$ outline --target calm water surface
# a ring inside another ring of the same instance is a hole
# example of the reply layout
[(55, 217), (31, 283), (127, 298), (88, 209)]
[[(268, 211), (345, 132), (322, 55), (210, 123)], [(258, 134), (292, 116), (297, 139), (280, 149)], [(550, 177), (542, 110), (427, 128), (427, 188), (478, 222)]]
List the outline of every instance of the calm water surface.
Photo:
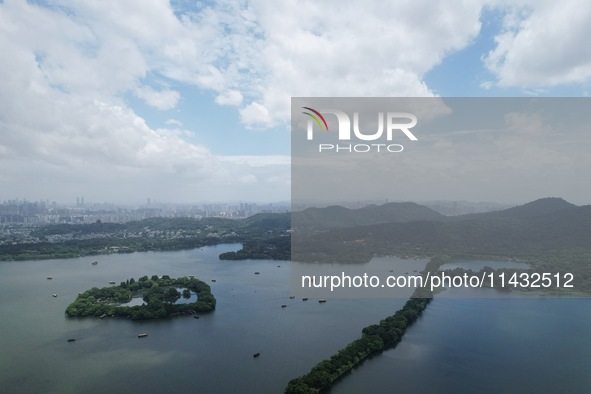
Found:
[[(290, 299), (290, 263), (282, 261), (220, 261), (217, 256), (222, 252), (239, 249), (235, 243), (186, 251), (103, 256), (82, 258), (0, 263), (0, 393), (144, 393), (148, 392), (253, 393), (281, 393), (289, 380), (306, 372), (314, 365), (359, 336), (362, 328), (392, 314), (402, 306), (406, 299), (330, 299), (323, 305), (314, 300)], [(506, 299), (502, 294), (493, 299), (435, 299), (397, 348), (367, 361), (335, 386), (331, 393), (454, 393), (591, 392), (591, 379), (588, 372), (591, 367), (591, 302), (587, 299)], [(153, 274), (175, 277), (193, 275), (209, 283), (218, 302), (216, 311), (197, 319), (189, 318), (136, 322), (112, 318), (67, 319), (63, 311), (78, 293), (92, 287)], [(373, 259), (368, 268), (399, 274), (397, 264), (408, 272), (407, 264), (396, 259)], [(147, 338), (137, 339), (137, 333), (149, 333)], [(258, 359), (251, 356), (256, 352), (262, 353)], [(96, 259), (100, 262), (95, 267), (90, 263)], [(76, 342), (68, 343), (67, 338), (76, 338)]]
[[(402, 341), (397, 347), (367, 361), (355, 370), (331, 390), (331, 394), (376, 393), (591, 393), (591, 334), (591, 299), (581, 298), (510, 298), (500, 292), (496, 298), (435, 298), (417, 323), (410, 328)], [(478, 297), (479, 292), (495, 290), (471, 290), (458, 289), (453, 291), (469, 297)]]
[[(0, 393), (130, 393), (163, 392), (239, 393), (281, 393), (289, 380), (307, 372), (314, 365), (359, 336), (362, 328), (392, 314), (403, 305), (406, 299), (336, 299), (320, 305), (314, 298), (304, 303), (301, 298), (290, 299), (290, 263), (283, 261), (220, 261), (217, 256), (222, 252), (239, 249), (240, 245), (234, 244), (185, 251), (140, 253), (42, 261), (0, 262)], [(217, 300), (217, 310), (198, 319), (186, 318), (136, 322), (113, 318), (68, 319), (64, 315), (64, 310), (80, 292), (92, 287), (107, 287), (110, 281), (120, 282), (132, 277), (156, 274), (174, 277), (192, 275), (209, 283)], [(380, 259), (379, 264), (393, 264), (396, 260)], [(137, 334), (144, 332), (150, 335), (139, 340)], [(253, 359), (254, 352), (261, 352), (260, 358)], [(67, 338), (76, 338), (76, 342), (68, 343)], [(90, 264), (96, 258), (98, 265)]]

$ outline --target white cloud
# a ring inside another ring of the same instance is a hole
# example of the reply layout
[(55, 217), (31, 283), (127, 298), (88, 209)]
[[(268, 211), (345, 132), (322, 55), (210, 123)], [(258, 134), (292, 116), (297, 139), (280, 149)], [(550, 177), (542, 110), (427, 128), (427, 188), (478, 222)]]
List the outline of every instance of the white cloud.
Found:
[[(149, 70), (165, 70), (172, 55), (161, 56), (156, 49), (163, 48), (163, 52), (175, 54), (176, 45), (185, 45), (182, 22), (162, 8), (163, 2), (147, 2), (133, 12), (120, 3), (110, 8), (101, 3), (73, 2), (76, 12), (68, 13), (18, 1), (8, 0), (0, 5), (0, 47), (4, 58), (0, 65), (0, 163), (3, 183), (0, 198), (16, 197), (49, 198), (64, 201), (74, 195), (85, 194), (88, 200), (142, 201), (147, 194), (161, 200), (182, 201), (228, 198), (227, 191), (246, 179), (273, 176), (283, 177), (289, 170), (288, 166), (251, 167), (220, 160), (205, 147), (188, 142), (185, 138), (186, 130), (152, 129), (121, 98), (125, 92), (134, 92), (149, 104), (161, 109), (175, 107), (179, 97), (178, 92), (165, 88), (159, 91), (146, 87), (138, 87)], [(261, 189), (260, 184), (257, 189), (245, 190), (252, 197), (267, 198), (288, 199), (289, 187)], [(238, 197), (241, 190), (231, 192), (233, 198)], [(173, 119), (168, 124), (181, 125)]]
[(481, 83), (480, 84), (479, 86), (484, 89), (487, 90), (491, 89), (494, 85), (494, 82), (492, 81), (485, 81)]
[(169, 119), (164, 122), (168, 125), (171, 125), (181, 127), (183, 126), (182, 122), (176, 119)]
[(422, 82), (422, 76), (450, 52), (463, 48), (479, 33), (481, 4), (474, 1), (460, 8), (446, 6), (445, 2), (420, 1), (356, 3), (300, 1), (274, 2), (255, 0), (238, 3), (228, 0), (190, 10), (177, 17), (166, 1), (141, 2), (106, 0), (101, 2), (57, 0), (55, 10), (12, 0), (3, 3), (2, 20), (5, 32), (19, 30), (19, 42), (25, 41), (32, 52), (40, 54), (41, 70), (51, 83), (68, 91), (102, 93), (108, 96), (136, 89), (137, 95), (156, 108), (169, 110), (178, 100), (177, 93), (166, 89), (158, 93), (147, 87), (137, 88), (140, 80), (150, 75), (159, 75), (175, 81), (192, 84), (217, 93), (216, 102), (221, 105), (240, 106), (243, 123), (252, 126), (269, 126), (289, 120), (289, 104), (291, 96), (432, 96), (432, 91)]
[(496, 47), (485, 56), (485, 63), (489, 70), (497, 76), (499, 86), (510, 86), (526, 88), (549, 87), (566, 84), (590, 82), (591, 76), (591, 53), (588, 49), (587, 40), (591, 35), (591, 3), (574, 0), (557, 1), (522, 1), (506, 8), (507, 13), (504, 19), (504, 31), (495, 37)]
[(241, 109), (240, 112), (242, 122), (249, 126), (257, 126), (262, 127), (274, 124), (273, 123), (273, 119), (270, 114), (268, 109), (264, 105), (254, 102)]
[(240, 166), (262, 167), (271, 166), (269, 165), (278, 166), (285, 166), (289, 167), (291, 162), (291, 156), (266, 155), (268, 156), (219, 156), (219, 161), (233, 163)]
[(435, 4), (431, 1), (354, 3), (301, 1), (273, 2), (255, 0), (249, 3), (244, 13), (234, 16), (234, 33), (226, 37), (234, 56), (256, 72), (226, 74), (235, 86), (241, 87), (248, 99), (241, 112), (243, 122), (248, 125), (271, 125), (289, 119), (290, 96), (433, 96), (432, 91), (422, 82), (422, 76), (435, 65), (439, 63), (447, 53), (464, 47), (479, 33), (481, 5), (474, 1), (462, 7), (446, 7), (444, 3)]
[(135, 93), (137, 97), (145, 101), (149, 105), (158, 109), (162, 110), (166, 110), (174, 108), (177, 104), (180, 97), (179, 92), (169, 89), (165, 89), (157, 91), (148, 86), (143, 86), (135, 89)]
[(242, 104), (243, 100), (243, 96), (239, 91), (235, 90), (228, 90), (219, 95), (215, 98), (215, 102), (220, 105), (238, 106)]
[[(589, 36), (590, 5), (566, 0), (560, 3), (521, 0), (519, 7), (511, 7), (500, 1), (465, 2), (461, 7), (428, 0), (385, 2), (298, 1), (222, 0), (175, 14), (167, 1), (53, 0), (45, 6), (18, 0), (0, 2), (0, 160), (4, 190), (20, 195), (19, 187), (40, 191), (57, 184), (64, 195), (82, 186), (101, 194), (108, 184), (124, 196), (143, 195), (152, 187), (175, 198), (185, 194), (189, 201), (248, 179), (257, 181), (246, 193), (288, 197), (289, 166), (274, 157), (248, 160), (215, 156), (204, 146), (188, 142), (187, 130), (152, 129), (124, 100), (132, 93), (154, 107), (165, 111), (176, 107), (184, 90), (194, 88), (211, 92), (217, 105), (235, 106), (245, 126), (259, 128), (288, 123), (291, 96), (433, 96), (422, 77), (450, 53), (466, 47), (480, 33), (480, 16), (484, 3), (499, 4), (509, 10), (505, 19), (505, 31), (497, 37), (497, 46), (486, 58), (486, 64), (502, 85), (535, 88), (565, 83), (587, 81), (591, 72), (591, 53), (581, 46), (581, 37)], [(165, 123), (176, 129), (183, 125), (174, 118)], [(171, 83), (155, 89), (153, 81), (166, 81)], [(20, 180), (36, 179), (25, 184)]]

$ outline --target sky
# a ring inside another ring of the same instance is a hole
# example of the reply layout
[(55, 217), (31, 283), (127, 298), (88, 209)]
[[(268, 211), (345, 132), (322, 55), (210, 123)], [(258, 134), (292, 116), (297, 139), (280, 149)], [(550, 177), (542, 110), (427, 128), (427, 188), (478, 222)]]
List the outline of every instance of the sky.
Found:
[[(591, 78), (591, 23), (591, 3), (573, 0), (553, 1), (536, 0), (451, 2), (426, 0), (345, 2), (339, 1), (254, 1), (64, 0), (32, 1), (0, 0), (0, 199), (52, 200), (68, 203), (83, 195), (87, 202), (141, 203), (150, 200), (165, 202), (246, 201), (253, 202), (286, 201), (290, 200), (290, 97), (588, 97)], [(495, 201), (484, 192), (470, 196), (472, 200)], [(590, 203), (580, 194), (572, 196), (577, 204)], [(418, 191), (408, 199), (423, 200)], [(528, 139), (544, 138), (534, 131)]]
[[(588, 151), (591, 144), (591, 100), (581, 97), (430, 97), (408, 98), (306, 98), (292, 99), (292, 202), (294, 207), (313, 205), (339, 205), (358, 206), (372, 202), (398, 201), (431, 202), (435, 200), (480, 202), (484, 200), (511, 205), (526, 203), (545, 197), (560, 197), (578, 205), (589, 204), (591, 156)], [(317, 123), (301, 108), (310, 108), (319, 112), (326, 124), (321, 120)], [(397, 124), (405, 127), (389, 127), (388, 124)]]

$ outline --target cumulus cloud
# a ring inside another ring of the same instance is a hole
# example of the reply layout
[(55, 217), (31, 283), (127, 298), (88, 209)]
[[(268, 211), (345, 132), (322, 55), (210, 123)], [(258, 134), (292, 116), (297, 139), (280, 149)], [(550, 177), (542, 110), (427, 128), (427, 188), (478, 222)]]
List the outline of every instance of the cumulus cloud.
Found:
[(234, 15), (234, 33), (250, 31), (252, 36), (247, 38), (242, 34), (228, 35), (232, 55), (256, 73), (227, 73), (229, 80), (245, 92), (245, 104), (241, 111), (241, 119), (248, 126), (274, 125), (289, 118), (290, 96), (433, 96), (432, 92), (422, 81), (423, 75), (442, 60), (445, 55), (467, 46), (480, 30), (480, 17), (481, 5), (476, 1), (462, 7), (446, 7), (444, 3), (434, 3), (430, 1), (356, 3), (303, 1), (299, 2), (272, 2), (255, 0), (247, 3), (246, 11)]
[(143, 86), (135, 89), (135, 93), (137, 97), (145, 101), (149, 105), (158, 109), (162, 110), (166, 110), (174, 108), (177, 104), (180, 97), (179, 92), (169, 89), (165, 89), (157, 91), (148, 86)]
[[(233, 159), (213, 154), (207, 147), (192, 143), (189, 134), (205, 130), (180, 130), (181, 122), (171, 118), (166, 123), (170, 128), (152, 129), (130, 106), (125, 98), (134, 95), (160, 111), (176, 108), (188, 88), (212, 93), (217, 105), (235, 107), (243, 124), (250, 128), (267, 128), (289, 122), (291, 96), (434, 96), (422, 77), (451, 53), (467, 47), (481, 31), (480, 13), (488, 3), (505, 11), (504, 31), (496, 37), (496, 46), (485, 58), (486, 66), (497, 76), (499, 85), (535, 88), (588, 80), (591, 70), (590, 52), (580, 47), (580, 37), (589, 36), (590, 6), (569, 0), (559, 3), (521, 0), (516, 7), (499, 0), (466, 2), (460, 7), (430, 0), (387, 2), (296, 1), (226, 0), (185, 8), (166, 1), (54, 0), (46, 3), (6, 0), (0, 3), (0, 46), (3, 56), (0, 66), (0, 161), (4, 190), (44, 190), (51, 186), (71, 194), (75, 188), (91, 188), (108, 199), (108, 190), (118, 189), (121, 194), (144, 196), (151, 187), (175, 197), (185, 192), (190, 200), (239, 183), (251, 194), (279, 195), (278, 184), (285, 199), (289, 193), (289, 165), (274, 159)], [(167, 81), (158, 88), (153, 81)], [(36, 179), (24, 184), (21, 179)]]
[(220, 105), (238, 106), (242, 104), (243, 100), (243, 96), (239, 91), (235, 90), (228, 90), (219, 95), (215, 98), (215, 102)]
[(164, 122), (168, 125), (171, 125), (181, 127), (183, 126), (182, 122), (176, 119), (169, 119)]
[(246, 125), (251, 126), (258, 126), (262, 127), (274, 124), (273, 123), (273, 118), (267, 107), (257, 102), (253, 102), (244, 108), (240, 110), (241, 119)]
[(506, 12), (503, 22), (503, 31), (495, 37), (495, 48), (484, 57), (486, 67), (497, 76), (499, 86), (510, 86), (526, 88), (549, 87), (566, 84), (590, 82), (591, 74), (591, 52), (586, 44), (587, 37), (591, 36), (591, 4), (574, 0), (558, 1), (523, 1), (501, 6)]
[[(172, 109), (179, 100), (179, 93), (166, 87), (158, 91), (140, 84), (149, 72), (169, 73), (171, 61), (180, 69), (179, 53), (191, 53), (192, 47), (198, 55), (199, 42), (186, 39), (185, 23), (172, 14), (165, 2), (151, 2), (133, 10), (121, 3), (55, 2), (55, 8), (8, 0), (0, 5), (0, 45), (4, 60), (0, 64), (0, 164), (2, 168), (2, 198), (21, 196), (32, 198), (46, 197), (63, 201), (81, 193), (96, 200), (143, 200), (147, 194), (174, 201), (189, 201), (238, 197), (240, 193), (224, 194), (226, 188), (258, 177), (281, 176), (289, 171), (289, 167), (271, 165), (261, 168), (224, 162), (210, 152), (207, 147), (188, 142), (185, 130), (159, 129), (150, 128), (125, 102), (122, 94), (133, 93), (158, 109)], [(270, 189), (265, 198), (288, 199), (289, 187), (274, 192)], [(187, 73), (197, 81), (208, 73), (191, 73), (192, 68), (187, 68)], [(167, 124), (180, 126), (180, 121), (170, 120)], [(250, 197), (257, 197), (256, 192), (245, 190)]]
[(330, 1), (319, 4), (311, 0), (296, 2), (272, 2), (255, 0), (238, 3), (226, 0), (198, 8), (173, 11), (165, 1), (141, 2), (140, 8), (133, 2), (103, 1), (99, 2), (56, 0), (50, 8), (9, 0), (3, 4), (2, 20), (6, 34), (19, 29), (19, 42), (25, 41), (32, 52), (37, 54), (41, 69), (50, 82), (69, 91), (119, 93), (135, 88), (138, 96), (156, 108), (169, 109), (179, 100), (178, 93), (166, 89), (158, 92), (148, 87), (136, 88), (139, 79), (154, 74), (217, 92), (216, 102), (221, 105), (241, 106), (242, 118), (246, 125), (269, 126), (289, 119), (289, 97), (294, 96), (433, 96), (421, 77), (449, 53), (463, 48), (479, 33), (481, 4), (474, 2), (459, 8), (426, 0), (394, 3), (348, 3)]

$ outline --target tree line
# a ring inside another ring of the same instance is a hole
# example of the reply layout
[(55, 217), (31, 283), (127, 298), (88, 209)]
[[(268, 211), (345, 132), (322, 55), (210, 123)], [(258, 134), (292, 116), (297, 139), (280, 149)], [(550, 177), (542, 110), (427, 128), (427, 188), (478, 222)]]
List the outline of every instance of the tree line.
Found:
[(428, 305), (432, 298), (412, 298), (407, 301), (404, 306), (393, 315), (375, 324), (365, 327), (362, 331), (362, 337), (353, 341), (328, 359), (321, 361), (306, 374), (290, 381), (285, 390), (285, 394), (309, 394), (318, 393), (331, 387), (333, 383), (368, 358), (378, 353), (396, 346), (400, 341), (410, 325), (415, 322)]

